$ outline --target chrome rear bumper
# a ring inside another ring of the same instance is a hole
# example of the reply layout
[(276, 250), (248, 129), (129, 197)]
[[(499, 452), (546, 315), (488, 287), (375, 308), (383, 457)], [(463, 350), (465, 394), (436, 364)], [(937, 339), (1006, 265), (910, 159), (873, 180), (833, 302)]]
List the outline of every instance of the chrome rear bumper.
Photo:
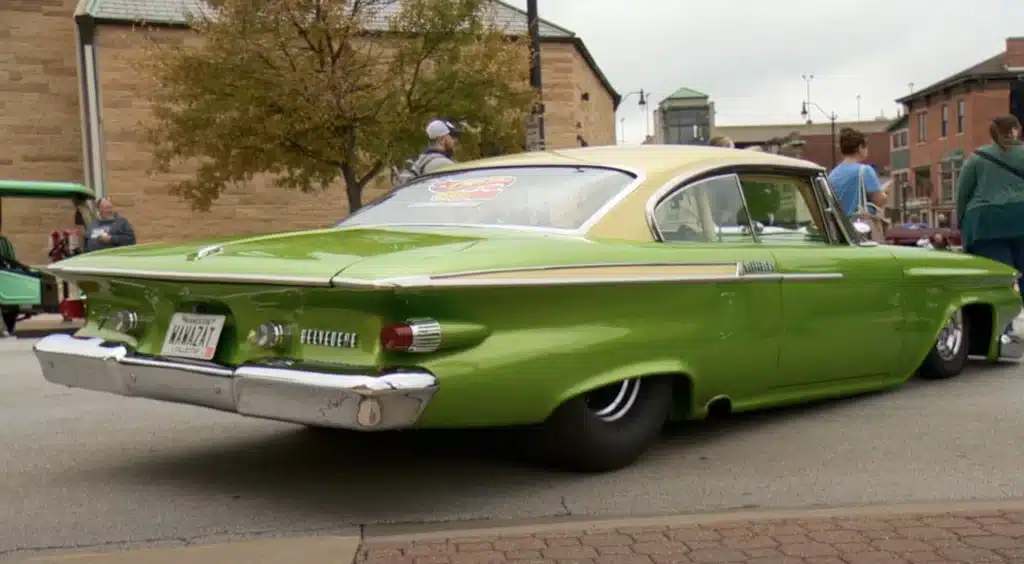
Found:
[(317, 426), (369, 431), (406, 428), (414, 425), (437, 390), (437, 380), (427, 371), (404, 371), (381, 375), (324, 373), (298, 369), (251, 365), (229, 368), (209, 363), (197, 364), (136, 355), (120, 344), (104, 345), (102, 339), (85, 339), (59, 334), (45, 337), (34, 346), (45, 380), (69, 387), (206, 407), (248, 416)]

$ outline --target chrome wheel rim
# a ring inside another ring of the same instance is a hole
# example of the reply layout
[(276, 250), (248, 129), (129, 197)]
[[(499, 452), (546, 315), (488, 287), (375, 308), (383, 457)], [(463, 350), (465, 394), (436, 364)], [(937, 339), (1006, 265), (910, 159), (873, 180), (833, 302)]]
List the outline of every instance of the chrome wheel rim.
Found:
[(619, 420), (629, 412), (637, 399), (641, 383), (641, 379), (630, 379), (597, 389), (587, 394), (586, 402), (591, 411), (601, 420), (605, 422), (611, 422)]
[(945, 361), (949, 361), (955, 359), (958, 355), (963, 344), (963, 325), (961, 312), (957, 311), (950, 319), (940, 332), (935, 347), (940, 358)]

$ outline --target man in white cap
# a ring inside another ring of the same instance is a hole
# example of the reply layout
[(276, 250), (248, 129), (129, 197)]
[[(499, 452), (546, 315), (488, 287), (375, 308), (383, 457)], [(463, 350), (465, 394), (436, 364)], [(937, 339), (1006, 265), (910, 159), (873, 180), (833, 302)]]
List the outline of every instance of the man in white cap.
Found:
[(457, 126), (448, 120), (434, 120), (429, 123), (425, 129), (430, 143), (427, 148), (418, 160), (416, 168), (419, 174), (427, 174), (454, 163), (452, 157), (460, 132)]
[(410, 159), (406, 161), (404, 169), (392, 167), (392, 183), (395, 187), (403, 185), (422, 175), (434, 172), (446, 166), (454, 164), (452, 157), (460, 132), (457, 126), (448, 120), (434, 120), (427, 125), (426, 130), (429, 141), (427, 148), (415, 159)]

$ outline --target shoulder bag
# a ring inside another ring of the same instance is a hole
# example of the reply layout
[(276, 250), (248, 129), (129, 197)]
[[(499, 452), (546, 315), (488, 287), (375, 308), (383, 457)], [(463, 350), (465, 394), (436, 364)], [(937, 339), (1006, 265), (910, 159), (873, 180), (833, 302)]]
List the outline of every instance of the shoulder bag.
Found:
[[(866, 165), (861, 164), (858, 176), (858, 205), (853, 217), (855, 223), (862, 223), (870, 226), (870, 234), (866, 235), (870, 240), (881, 243), (885, 241), (885, 226), (888, 222), (882, 214), (883, 211), (875, 205), (869, 202), (865, 182), (865, 169)], [(873, 208), (878, 214), (871, 214)]]

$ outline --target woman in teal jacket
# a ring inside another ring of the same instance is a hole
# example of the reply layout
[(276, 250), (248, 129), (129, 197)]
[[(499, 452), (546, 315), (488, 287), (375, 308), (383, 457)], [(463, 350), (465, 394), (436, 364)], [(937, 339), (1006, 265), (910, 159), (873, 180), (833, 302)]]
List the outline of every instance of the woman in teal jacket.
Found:
[(958, 182), (956, 212), (965, 252), (989, 258), (1013, 267), (1024, 274), (1024, 146), (1021, 142), (1021, 123), (1011, 115), (994, 118), (990, 126), (990, 133), (993, 143), (979, 148), (965, 162)]

